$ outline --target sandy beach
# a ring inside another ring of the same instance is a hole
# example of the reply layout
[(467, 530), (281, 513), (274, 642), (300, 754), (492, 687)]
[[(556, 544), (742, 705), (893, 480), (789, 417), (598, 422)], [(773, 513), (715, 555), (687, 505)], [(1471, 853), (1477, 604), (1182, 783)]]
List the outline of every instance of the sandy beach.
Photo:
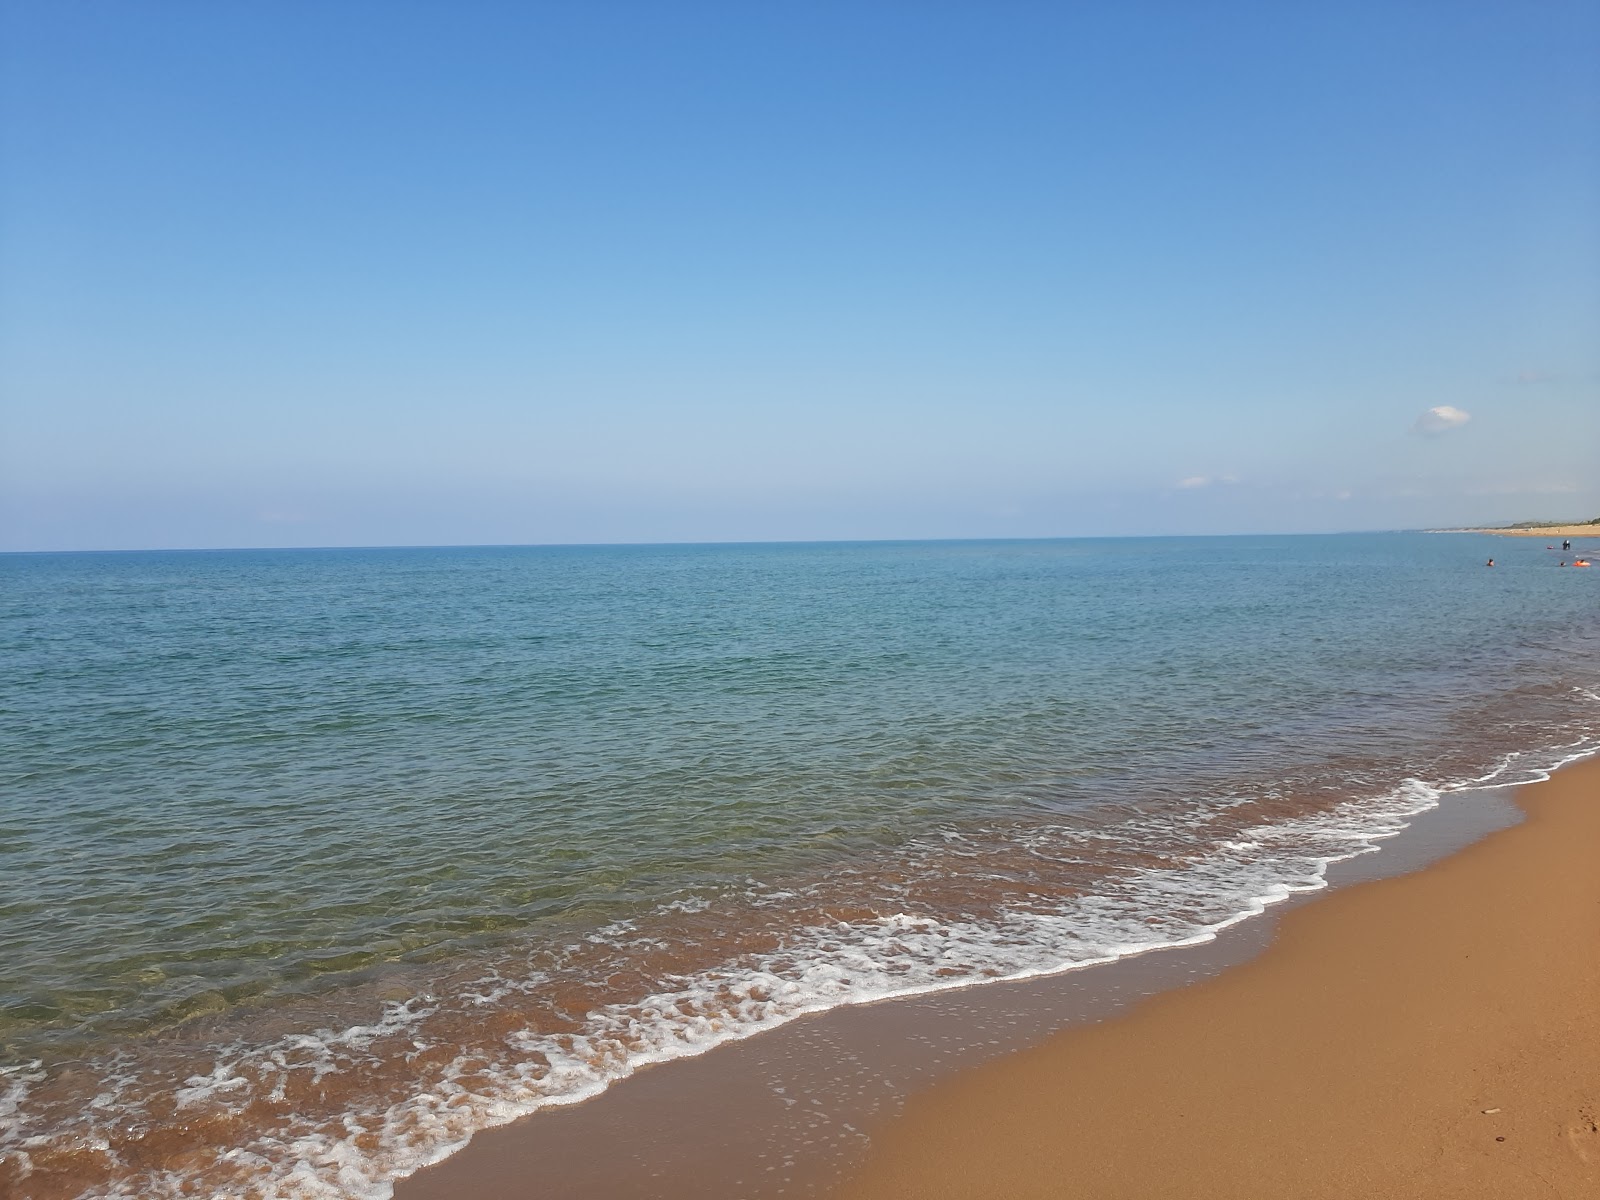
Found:
[(1600, 676), (1600, 403), (1595, 402), (1600, 0), (1517, 5), (1093, 3), (662, 4), (443, 3), (33, 3), (13, 4), (0, 35), (0, 663), (0, 1200), (936, 1200), (940, 1197), (1600, 1197), (1600, 764)]
[(1061, 1034), (1044, 1045), (938, 1084), (913, 1100), (903, 1118), (874, 1133), (872, 1156), (841, 1194), (849, 1200), (946, 1197), (1589, 1197), (1600, 1193), (1600, 870), (1600, 764), (1590, 760), (1518, 794), (1528, 819), (1421, 872), (1343, 889), (1287, 914), (1275, 942), (1262, 957), (1213, 979), (1153, 998), (1123, 1018)]
[[(1600, 884), (1592, 865), (1600, 849), (1600, 762), (1586, 762), (1514, 794), (1529, 818), (1520, 825), (1508, 800), (1467, 792), (1374, 855), (1342, 865), (1333, 892), (1305, 897), (1268, 923), (1246, 923), (1215, 943), (1129, 959), (1098, 971), (1087, 990), (1059, 977), (845, 1009), (625, 1081), (595, 1101), (480, 1134), (466, 1151), (397, 1185), (404, 1199), (619, 1196), (672, 1200), (795, 1194), (861, 1200), (906, 1197), (1377, 1197), (1590, 1196), (1600, 1169), (1600, 1043), (1590, 1014), (1600, 989)], [(826, 1106), (852, 1137), (831, 1143), (818, 1108), (797, 1126), (787, 1096)], [(979, 1061), (934, 1063), (931, 1049), (967, 1042)], [(985, 1057), (980, 1047), (1011, 1037), (1023, 1048)], [(802, 1169), (771, 1174), (772, 1164), (799, 1156)], [(1055, 1016), (1060, 1034), (1029, 1033)]]
[(1592, 524), (1583, 524), (1514, 529), (1508, 528), (1491, 528), (1459, 530), (1454, 532), (1480, 533), (1502, 536), (1556, 538), (1570, 538), (1577, 537), (1600, 538), (1600, 527)]

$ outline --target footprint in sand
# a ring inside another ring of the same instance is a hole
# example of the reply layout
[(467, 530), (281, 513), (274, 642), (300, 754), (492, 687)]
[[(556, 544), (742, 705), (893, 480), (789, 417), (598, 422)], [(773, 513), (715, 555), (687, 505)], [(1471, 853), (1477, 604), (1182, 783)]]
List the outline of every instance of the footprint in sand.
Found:
[(1588, 1109), (1580, 1109), (1577, 1121), (1568, 1125), (1566, 1130), (1567, 1138), (1574, 1152), (1583, 1163), (1588, 1163), (1600, 1156), (1600, 1122), (1597, 1122), (1595, 1111)]

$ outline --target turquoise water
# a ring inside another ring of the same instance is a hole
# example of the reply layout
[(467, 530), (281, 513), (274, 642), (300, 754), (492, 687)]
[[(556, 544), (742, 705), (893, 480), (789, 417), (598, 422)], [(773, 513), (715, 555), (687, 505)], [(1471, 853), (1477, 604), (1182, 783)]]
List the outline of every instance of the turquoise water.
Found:
[[(389, 1177), (454, 1148), (473, 1128), (599, 1089), (643, 1062), (678, 1056), (837, 1003), (1063, 967), (1199, 936), (1319, 880), (1327, 861), (1361, 851), (1458, 787), (1526, 778), (1600, 741), (1600, 572), (1560, 568), (1541, 542), (1457, 534), (873, 544), (0, 555), (4, 801), (0, 801), (0, 1041), (10, 1108), (0, 1103), (0, 1148), (25, 1194), (169, 1195), (194, 1185), (279, 1196), (385, 1195)], [(209, 1136), (248, 1150), (228, 1161), (195, 1150)]]

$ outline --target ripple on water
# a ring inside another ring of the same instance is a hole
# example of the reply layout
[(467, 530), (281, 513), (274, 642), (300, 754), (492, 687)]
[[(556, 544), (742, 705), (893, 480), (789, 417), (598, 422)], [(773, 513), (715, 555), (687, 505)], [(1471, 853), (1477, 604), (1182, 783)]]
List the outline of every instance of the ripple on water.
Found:
[(474, 1128), (588, 1094), (631, 1071), (844, 1002), (1049, 970), (1199, 937), (1319, 879), (1327, 861), (1366, 849), (1451, 784), (1533, 770), (1595, 737), (1600, 673), (1592, 594), (1515, 546), (1496, 585), (1460, 568), (1467, 541), (1401, 537), (1143, 542), (29, 557), (7, 559), (0, 641), (19, 669), (0, 683), (9, 819), (0, 839), (1, 1144), (31, 1194), (176, 1195), (194, 1185), (246, 1195), (383, 1195), (388, 1175), (450, 1150)]

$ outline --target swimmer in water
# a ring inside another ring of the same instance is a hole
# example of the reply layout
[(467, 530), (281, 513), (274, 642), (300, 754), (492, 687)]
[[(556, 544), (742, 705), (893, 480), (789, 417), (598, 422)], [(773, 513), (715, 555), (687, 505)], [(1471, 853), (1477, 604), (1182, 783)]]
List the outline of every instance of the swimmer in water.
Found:
[(1489, 567), (1495, 567), (1495, 562), (1493, 558), (1487, 559), (1486, 566)]

